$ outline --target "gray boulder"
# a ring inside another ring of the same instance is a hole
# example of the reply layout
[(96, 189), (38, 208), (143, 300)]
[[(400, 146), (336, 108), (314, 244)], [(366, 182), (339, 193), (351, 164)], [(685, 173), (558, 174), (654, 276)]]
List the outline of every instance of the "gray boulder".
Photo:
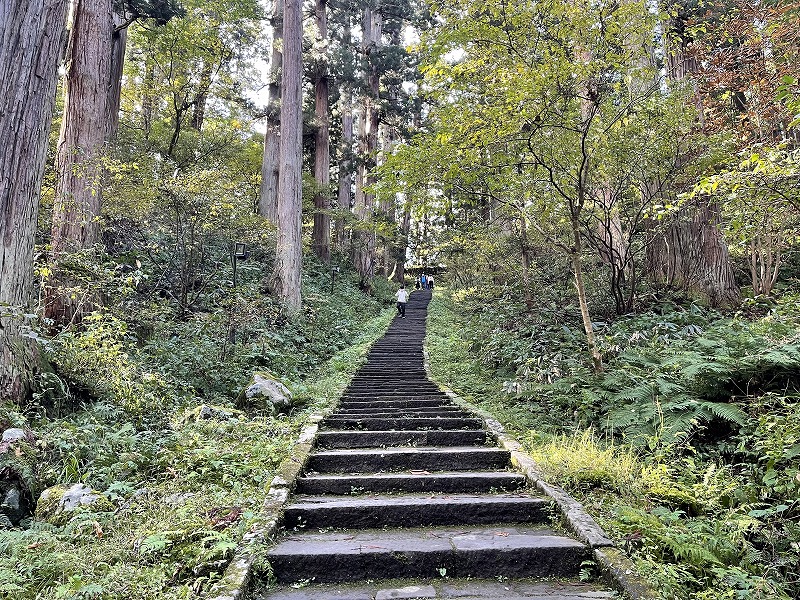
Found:
[(265, 410), (273, 414), (288, 411), (292, 405), (292, 393), (284, 384), (267, 373), (258, 372), (253, 374), (251, 380), (238, 396), (236, 404), (238, 408), (245, 410)]
[(10, 444), (20, 440), (26, 439), (26, 434), (24, 430), (19, 428), (11, 428), (4, 431), (0, 440), (0, 443), (6, 443)]
[(196, 422), (206, 420), (210, 420), (227, 421), (237, 419), (242, 416), (242, 412), (238, 410), (207, 404), (202, 404), (184, 414), (182, 418), (182, 423)]
[(33, 499), (38, 487), (36, 475), (36, 466), (39, 460), (39, 454), (37, 450), (32, 444), (35, 440), (33, 434), (20, 428), (12, 428), (4, 430), (0, 439), (0, 528), (21, 526), (22, 521), (30, 517), (33, 510)]
[(58, 485), (45, 489), (38, 500), (35, 513), (37, 520), (46, 521), (56, 525), (64, 525), (76, 511), (89, 508), (94, 511), (109, 511), (114, 509), (114, 505), (102, 494), (81, 483), (77, 483), (70, 486), (64, 485)]
[(18, 526), (25, 519), (29, 517), (31, 513), (29, 496), (20, 482), (15, 482), (10, 481), (0, 481), (0, 528), (6, 528)]

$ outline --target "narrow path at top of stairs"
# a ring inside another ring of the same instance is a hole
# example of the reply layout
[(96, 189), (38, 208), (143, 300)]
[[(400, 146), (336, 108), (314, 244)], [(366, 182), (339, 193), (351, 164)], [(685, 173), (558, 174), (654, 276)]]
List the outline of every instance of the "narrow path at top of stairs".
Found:
[(588, 546), (551, 528), (549, 502), (526, 488), (526, 478), (511, 468), (509, 452), (498, 447), (480, 418), (458, 407), (425, 375), (423, 348), (429, 291), (412, 292), (404, 318), (396, 317), (384, 337), (375, 343), (332, 414), (321, 422), (316, 444), (284, 515), (284, 533), (268, 554), (273, 584), (260, 587), (254, 596), (262, 600), (387, 600), (391, 598), (432, 598), (468, 600), (474, 598), (560, 600), (616, 597), (601, 584), (577, 581), (583, 562), (592, 559)]

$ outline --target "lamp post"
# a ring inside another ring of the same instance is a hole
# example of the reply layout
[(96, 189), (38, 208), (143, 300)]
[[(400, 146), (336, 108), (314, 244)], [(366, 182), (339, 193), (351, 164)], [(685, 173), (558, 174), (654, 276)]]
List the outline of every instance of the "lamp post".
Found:
[(231, 257), (233, 273), (233, 288), (234, 298), (231, 307), (229, 337), (230, 344), (235, 344), (236, 340), (236, 328), (233, 317), (233, 304), (236, 300), (235, 296), (237, 288), (237, 268), (239, 260), (246, 260), (249, 256), (249, 251), (247, 251), (245, 243), (235, 242), (233, 252)]
[(233, 278), (233, 285), (234, 291), (237, 287), (237, 265), (239, 260), (246, 260), (249, 256), (249, 251), (246, 250), (246, 244), (237, 241), (234, 245), (234, 251), (232, 256)]
[(330, 291), (331, 295), (333, 294), (336, 275), (340, 272), (340, 268), (339, 266), (335, 266), (331, 268), (331, 289)]

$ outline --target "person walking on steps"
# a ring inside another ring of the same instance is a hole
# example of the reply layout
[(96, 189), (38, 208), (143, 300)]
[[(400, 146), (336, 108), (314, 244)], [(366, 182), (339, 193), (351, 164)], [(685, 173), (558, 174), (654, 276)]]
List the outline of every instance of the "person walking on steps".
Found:
[(434, 276), (432, 275), (431, 274), (428, 278), (428, 289), (433, 290), (434, 288)]
[(408, 293), (403, 283), (400, 287), (396, 294), (398, 315), (399, 314), (401, 318), (405, 318), (406, 304), (408, 300)]
[(427, 288), (427, 278), (426, 274), (423, 273), (420, 278), (421, 282), (421, 286), (422, 290), (426, 290)]

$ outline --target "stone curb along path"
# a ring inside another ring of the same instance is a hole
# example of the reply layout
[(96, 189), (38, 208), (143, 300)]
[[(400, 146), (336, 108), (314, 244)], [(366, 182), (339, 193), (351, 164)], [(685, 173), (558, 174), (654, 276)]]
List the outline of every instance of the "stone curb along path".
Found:
[(290, 456), (281, 463), (271, 483), (259, 516), (255, 525), (245, 534), (223, 576), (210, 590), (206, 597), (210, 600), (241, 600), (247, 597), (252, 587), (254, 565), (265, 545), (270, 543), (280, 528), (281, 512), (286, 504), (296, 480), (305, 465), (316, 438), (319, 423), (325, 416), (321, 413), (314, 413), (309, 418), (309, 422), (302, 430)]
[[(394, 598), (475, 598), (562, 600), (616, 597), (597, 583), (580, 583), (576, 577), (588, 559), (600, 563), (609, 581), (632, 600), (643, 600), (657, 597), (635, 576), (632, 565), (579, 504), (559, 488), (546, 483), (535, 463), (493, 418), (431, 381), (428, 361), (423, 348), (429, 291), (412, 293), (405, 319), (395, 318), (383, 338), (375, 342), (331, 415), (315, 414), (272, 483), (258, 524), (245, 536), (225, 574), (207, 596), (213, 600), (240, 600), (248, 596), (262, 600), (387, 600)], [(574, 534), (575, 540), (548, 528), (550, 506), (556, 507)], [(266, 554), (271, 569), (260, 571), (266, 543), (277, 542)], [(258, 574), (278, 583), (266, 587), (252, 575)]]
[[(499, 444), (511, 453), (511, 461), (525, 476), (528, 481), (556, 504), (573, 534), (592, 548), (594, 558), (608, 580), (630, 600), (657, 600), (660, 596), (636, 571), (635, 565), (625, 553), (618, 549), (602, 528), (577, 500), (560, 487), (547, 483), (540, 467), (522, 448), (521, 444), (505, 431), (505, 427), (489, 413), (468, 402), (446, 386), (439, 382), (439, 388), (458, 405), (480, 416), (483, 420), (487, 429), (495, 435)], [(426, 350), (424, 362), (426, 373), (433, 380), (430, 364), (430, 358)]]

